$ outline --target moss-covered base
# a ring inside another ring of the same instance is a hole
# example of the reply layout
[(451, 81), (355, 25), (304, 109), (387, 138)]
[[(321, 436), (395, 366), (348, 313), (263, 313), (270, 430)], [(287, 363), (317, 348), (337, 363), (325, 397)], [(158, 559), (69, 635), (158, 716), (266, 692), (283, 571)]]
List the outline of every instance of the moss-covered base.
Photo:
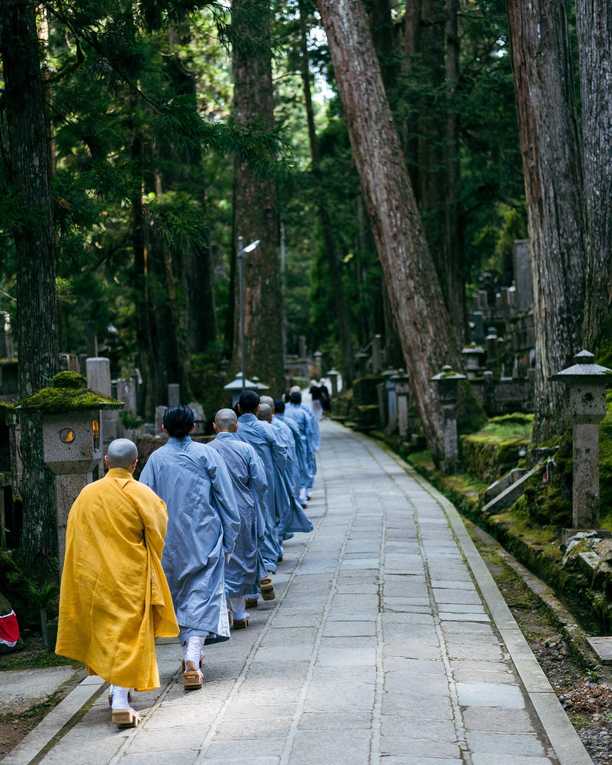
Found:
[(533, 416), (520, 413), (516, 413), (493, 418), (476, 433), (461, 437), (463, 463), (467, 471), (473, 475), (477, 475), (490, 483), (498, 478), (517, 464), (520, 458), (520, 451), (528, 449), (530, 442)]
[(552, 526), (542, 526), (534, 523), (529, 513), (522, 507), (516, 505), (504, 513), (488, 517), (483, 516), (479, 511), (481, 504), (480, 496), (487, 485), (468, 473), (445, 475), (436, 469), (429, 451), (402, 455), (415, 469), (450, 499), (461, 512), (487, 531), (531, 571), (547, 582), (560, 598), (564, 600), (587, 630), (600, 634), (608, 632), (612, 627), (612, 582), (607, 574), (594, 576), (578, 564), (562, 566), (562, 552), (559, 530)]

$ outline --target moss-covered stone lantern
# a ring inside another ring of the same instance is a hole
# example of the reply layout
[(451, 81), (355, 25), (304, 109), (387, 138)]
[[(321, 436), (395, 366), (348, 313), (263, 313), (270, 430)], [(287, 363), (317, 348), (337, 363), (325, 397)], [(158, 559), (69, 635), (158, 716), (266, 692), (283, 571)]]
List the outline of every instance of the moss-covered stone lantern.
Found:
[(83, 487), (93, 480), (93, 471), (102, 458), (103, 438), (100, 410), (123, 409), (124, 403), (88, 390), (85, 379), (78, 372), (66, 371), (56, 374), (49, 386), (20, 401), (16, 411), (41, 417), (43, 433), (43, 447), (45, 464), (55, 476), (58, 547), (60, 567), (63, 561), (67, 517), (71, 506)]
[(569, 389), (569, 409), (573, 427), (573, 483), (572, 493), (573, 527), (579, 529), (596, 529), (599, 521), (599, 424), (606, 414), (606, 389), (612, 382), (612, 370), (595, 363), (594, 354), (582, 349), (574, 358), (574, 364), (554, 375), (551, 379), (566, 384)]
[(443, 455), (442, 467), (445, 472), (449, 473), (455, 470), (459, 458), (457, 420), (457, 407), (459, 388), (459, 383), (466, 379), (465, 375), (456, 372), (448, 365), (443, 367), (442, 371), (434, 376), (432, 380), (436, 385), (442, 410), (443, 432), (443, 441), (442, 445)]
[(258, 392), (258, 383), (245, 377), (242, 372), (238, 372), (235, 377), (231, 382), (224, 386), (224, 390), (229, 392), (232, 399), (231, 404), (233, 408), (237, 403), (243, 390), (252, 390)]

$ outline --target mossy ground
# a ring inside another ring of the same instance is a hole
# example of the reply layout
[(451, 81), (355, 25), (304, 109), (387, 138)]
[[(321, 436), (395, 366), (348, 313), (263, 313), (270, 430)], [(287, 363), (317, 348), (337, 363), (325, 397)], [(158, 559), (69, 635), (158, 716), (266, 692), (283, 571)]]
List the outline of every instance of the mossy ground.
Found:
[(519, 452), (528, 448), (530, 442), (533, 423), (533, 415), (515, 413), (492, 418), (478, 432), (461, 437), (462, 460), (466, 468), (467, 472), (491, 483), (517, 464), (520, 458)]

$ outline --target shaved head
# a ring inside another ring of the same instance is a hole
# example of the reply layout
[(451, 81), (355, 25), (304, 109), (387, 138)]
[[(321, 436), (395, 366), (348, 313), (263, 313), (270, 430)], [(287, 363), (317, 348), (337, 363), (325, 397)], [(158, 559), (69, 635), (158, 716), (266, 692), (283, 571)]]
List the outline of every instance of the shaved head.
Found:
[(225, 408), (218, 411), (215, 416), (214, 425), (216, 432), (235, 432), (237, 429), (237, 417), (234, 411), (228, 408)]
[(265, 404), (269, 406), (273, 409), (274, 407), (274, 400), (271, 396), (263, 395), (260, 398), (260, 402), (261, 404)]
[(272, 420), (273, 409), (267, 404), (262, 404), (260, 403), (257, 414), (258, 418), (259, 419), (264, 421), (271, 422)]
[(114, 440), (109, 444), (106, 457), (107, 464), (109, 468), (118, 468), (131, 469), (135, 464), (138, 458), (138, 451), (135, 443), (128, 439), (124, 438), (120, 438)]

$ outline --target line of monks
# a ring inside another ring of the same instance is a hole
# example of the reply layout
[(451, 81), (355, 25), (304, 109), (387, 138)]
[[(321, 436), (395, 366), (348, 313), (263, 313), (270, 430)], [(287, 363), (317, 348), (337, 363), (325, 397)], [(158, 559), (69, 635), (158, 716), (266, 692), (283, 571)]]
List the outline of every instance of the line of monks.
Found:
[(189, 407), (168, 408), (163, 419), (169, 441), (150, 456), (138, 480), (133, 477), (138, 461), (137, 445), (125, 438), (111, 441), (105, 457), (107, 475), (82, 489), (69, 514), (60, 595), (57, 653), (81, 662), (110, 684), (109, 700), (113, 722), (120, 727), (135, 727), (140, 718), (131, 705), (131, 689), (146, 691), (160, 686), (154, 639), (179, 635), (183, 651), (182, 669), (184, 690), (201, 689), (204, 678), (203, 646), (227, 640), (231, 630), (248, 628), (248, 609), (257, 607), (258, 599), (274, 600), (273, 576), (283, 558), (283, 542), (298, 532), (310, 532), (313, 526), (304, 512), (316, 474), (316, 456), (320, 443), (318, 414), (303, 403), (300, 388), (292, 388), (285, 403), (244, 390), (236, 408), (217, 411), (214, 423), (216, 438), (208, 444), (193, 442), (194, 414)]

